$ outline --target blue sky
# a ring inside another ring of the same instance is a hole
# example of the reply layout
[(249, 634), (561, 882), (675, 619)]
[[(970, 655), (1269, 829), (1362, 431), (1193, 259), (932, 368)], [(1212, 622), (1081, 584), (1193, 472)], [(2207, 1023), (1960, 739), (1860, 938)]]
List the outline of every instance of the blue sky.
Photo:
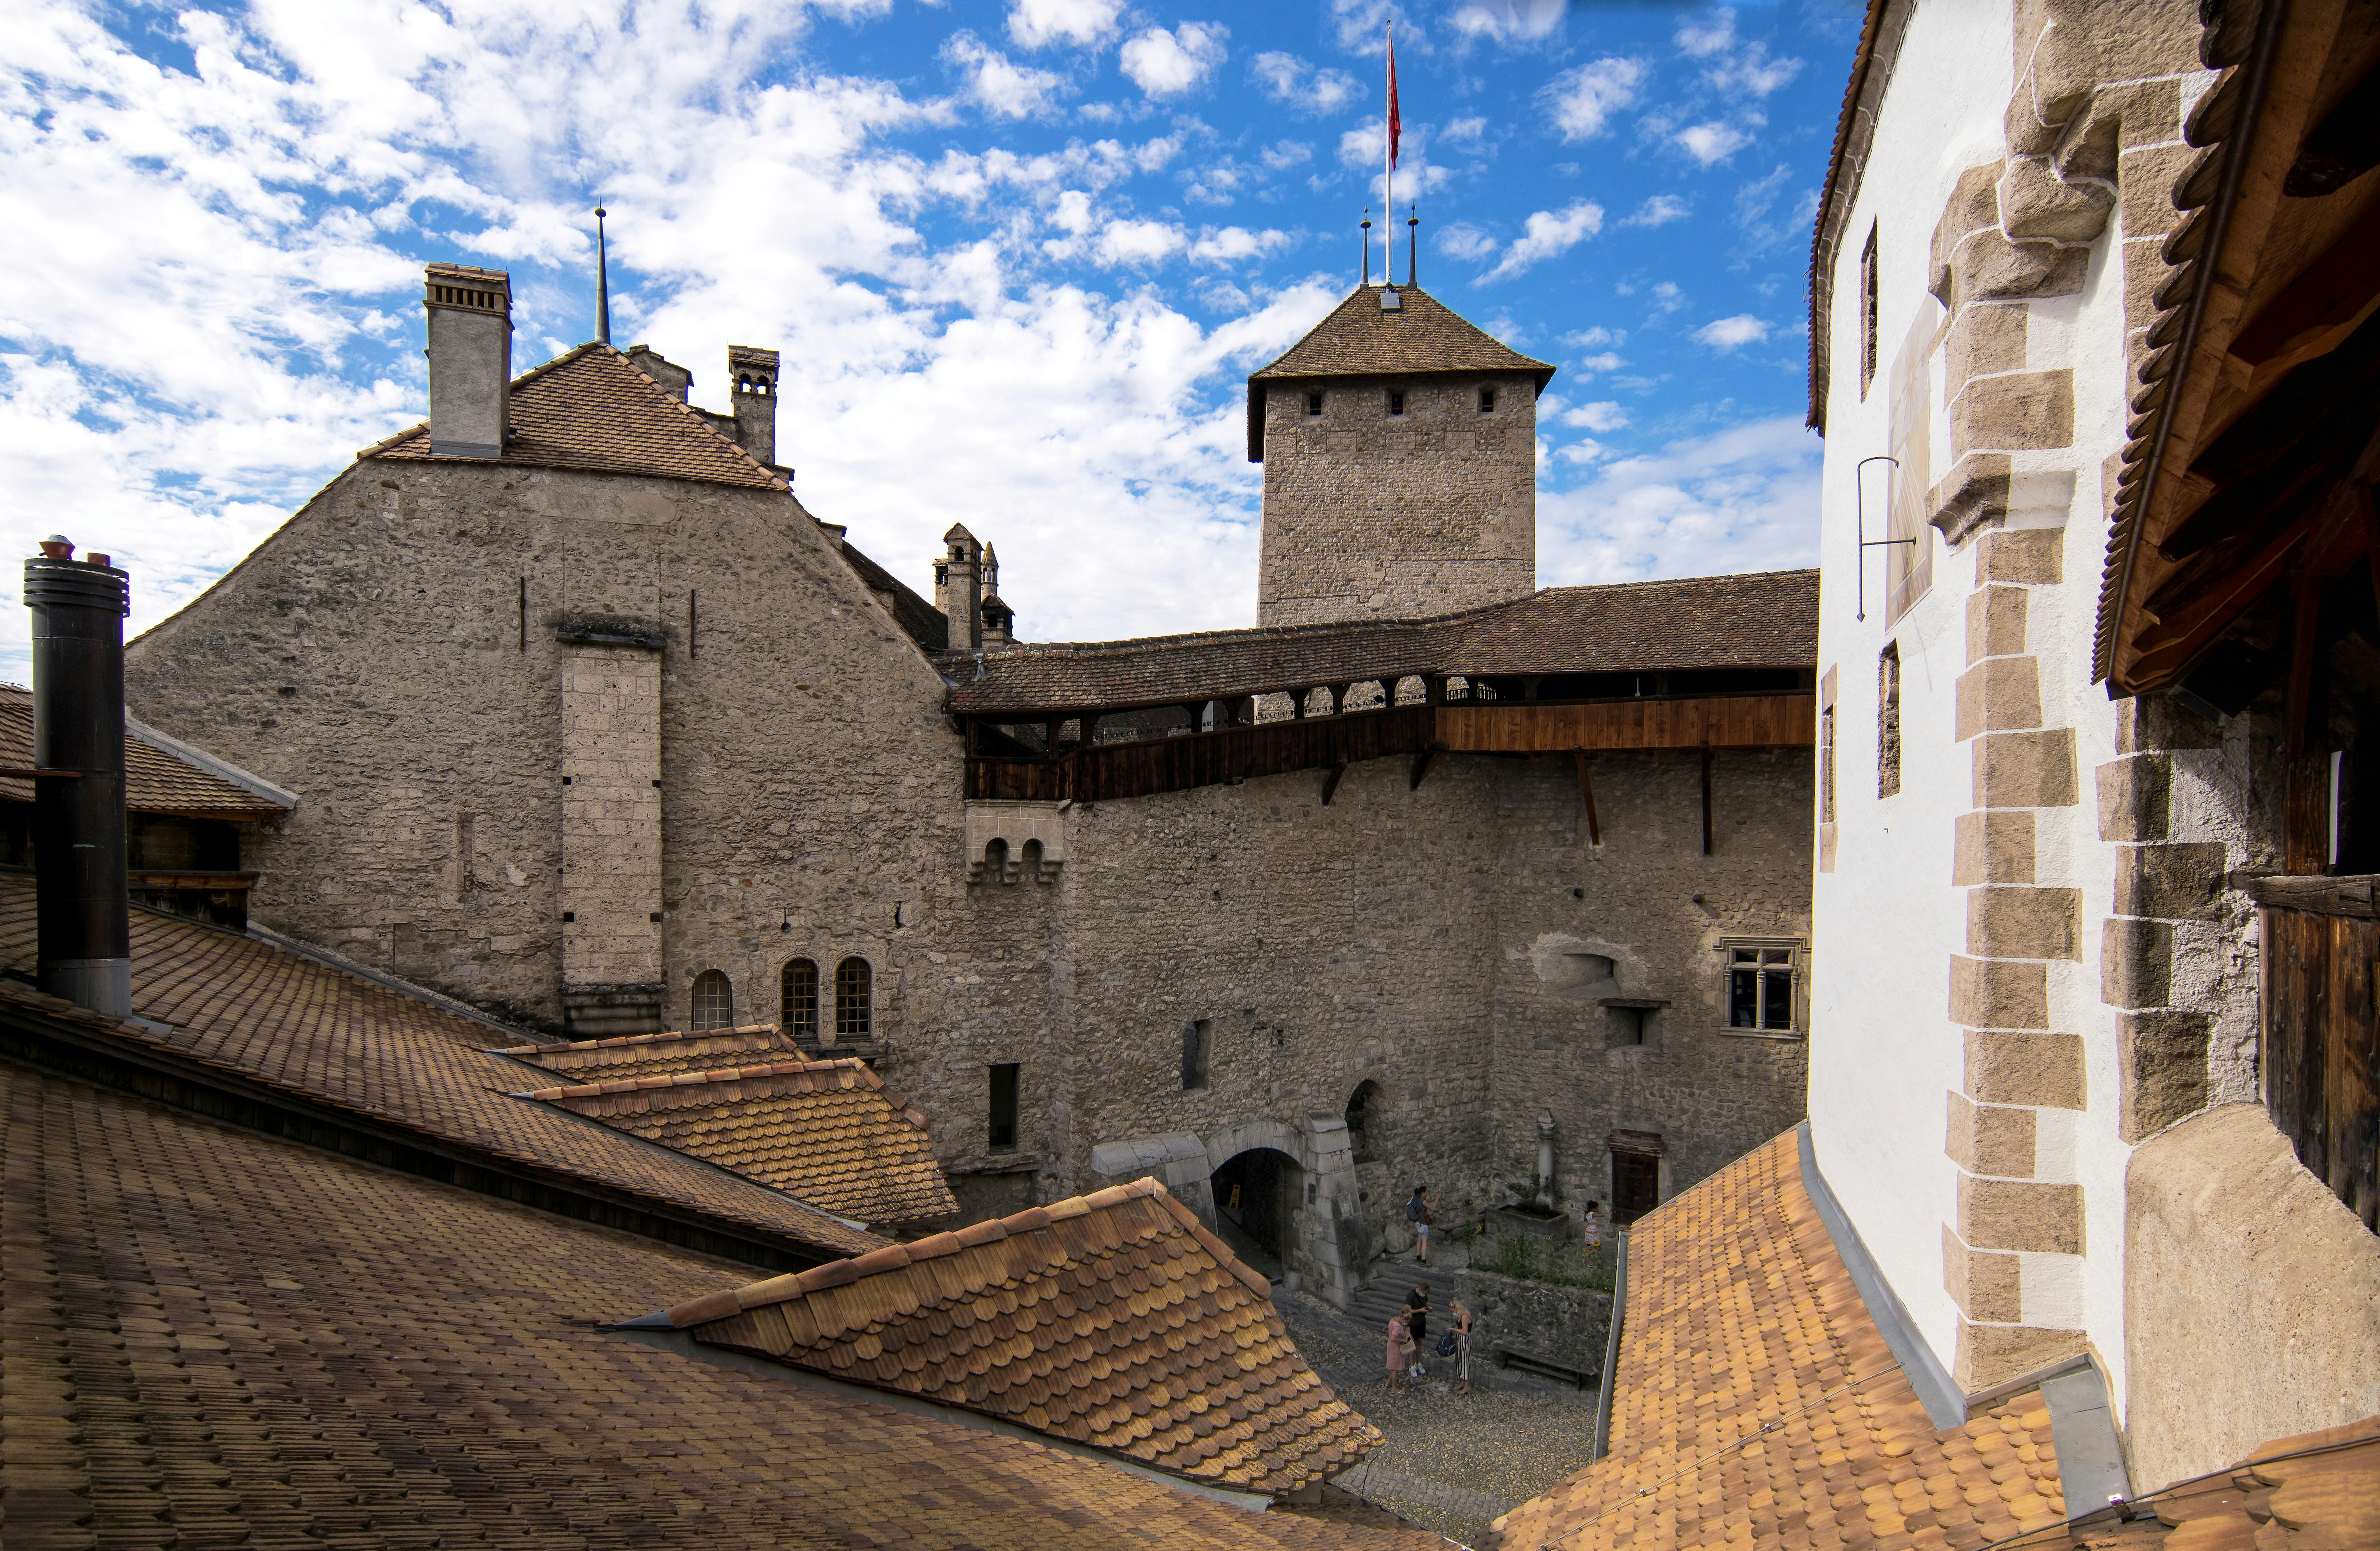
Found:
[[(197, 594), (368, 444), (425, 414), (419, 266), (436, 259), (509, 269), (523, 368), (592, 336), (591, 203), (610, 207), (615, 342), (644, 340), (696, 371), (695, 401), (721, 407), (726, 345), (778, 346), (787, 364), (778, 443), (806, 505), (922, 589), (940, 532), (956, 519), (996, 544), (1026, 639), (1094, 638), (1253, 623), (1259, 470), (1244, 460), (1242, 380), (1307, 329), (1355, 282), (1362, 209), (1380, 205), (1381, 33), (1395, 22), (1405, 137), (1396, 211), (1420, 204), (1420, 282), (1491, 332), (1561, 368), (1541, 406), (1539, 582), (1551, 586), (1809, 563), (1815, 549), (1817, 441), (1802, 429), (1807, 233), (1859, 19), (1849, 0), (1715, 8), (1498, 1), (1005, 0), (463, 5), (299, 1), (184, 9), (17, 0), (0, 24), (0, 496), (21, 553), (55, 528), (134, 567), (137, 630)], [(12, 599), (0, 629), (0, 674), (22, 680), (25, 621)]]

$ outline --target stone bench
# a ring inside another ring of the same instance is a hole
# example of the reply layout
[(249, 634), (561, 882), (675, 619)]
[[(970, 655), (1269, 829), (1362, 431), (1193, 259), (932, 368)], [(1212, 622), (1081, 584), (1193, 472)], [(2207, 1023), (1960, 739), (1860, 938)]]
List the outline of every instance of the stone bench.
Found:
[(1572, 1366), (1539, 1357), (1500, 1345), (1494, 1345), (1491, 1350), (1499, 1368), (1518, 1368), (1545, 1376), (1574, 1384), (1581, 1391), (1600, 1384), (1600, 1375)]

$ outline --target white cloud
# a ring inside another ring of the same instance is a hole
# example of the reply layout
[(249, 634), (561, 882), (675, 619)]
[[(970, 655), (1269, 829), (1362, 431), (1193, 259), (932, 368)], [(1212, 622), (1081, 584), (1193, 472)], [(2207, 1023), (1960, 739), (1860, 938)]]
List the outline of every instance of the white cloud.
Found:
[(1472, 115), (1455, 119), (1445, 126), (1442, 132), (1448, 139), (1475, 143), (1483, 139), (1488, 123), (1484, 116)]
[(1476, 261), (1496, 253), (1500, 245), (1494, 237), (1470, 223), (1456, 222), (1439, 229), (1434, 242), (1438, 249), (1458, 259)]
[(1743, 345), (1766, 340), (1770, 331), (1767, 323), (1749, 314), (1739, 315), (1715, 321), (1695, 331), (1692, 337), (1700, 343), (1721, 351), (1731, 351)]
[(1559, 74), (1538, 93), (1562, 139), (1569, 143), (1590, 139), (1605, 132), (1610, 115), (1634, 103), (1648, 69), (1640, 59), (1609, 56)]
[(1706, 58), (1726, 50), (1734, 41), (1734, 11), (1729, 7), (1718, 7), (1706, 18), (1682, 24), (1675, 36), (1675, 41), (1682, 51), (1692, 57)]
[(1765, 97), (1791, 82), (1803, 67), (1800, 58), (1769, 59), (1765, 42), (1755, 41), (1739, 45), (1734, 29), (1735, 12), (1724, 7), (1713, 11), (1707, 18), (1683, 24), (1674, 37), (1680, 48), (1687, 56), (1705, 61), (1704, 79), (1721, 91)]
[(1468, 0), (1450, 19), (1454, 30), (1466, 39), (1485, 39), (1506, 43), (1535, 42), (1545, 37), (1560, 27), (1565, 13), (1567, 0)]
[(1658, 195), (1649, 198), (1638, 211), (1620, 223), (1627, 226), (1658, 227), (1686, 217), (1691, 212), (1686, 200), (1669, 195)]
[(1743, 423), (1706, 435), (1670, 443), (1651, 454), (1621, 457), (1598, 465), (1581, 484), (1540, 493), (1540, 580), (1548, 585), (1572, 585), (1762, 570), (1815, 563), (1821, 443), (1795, 414)]
[(945, 42), (941, 57), (966, 72), (971, 95), (988, 111), (1003, 117), (1023, 117), (1046, 110), (1053, 95), (1065, 85), (1062, 76), (1014, 63), (1005, 55), (987, 45), (971, 31), (960, 31)]
[(1626, 333), (1601, 326), (1596, 326), (1585, 330), (1570, 333), (1561, 336), (1561, 344), (1579, 348), (1594, 348), (1613, 345), (1624, 342)]
[(1337, 69), (1318, 68), (1293, 54), (1269, 50), (1255, 56), (1251, 64), (1251, 75), (1272, 99), (1291, 105), (1296, 112), (1317, 116), (1335, 112), (1361, 96), (1361, 89), (1354, 78)]
[(1151, 99), (1183, 95), (1203, 82), (1226, 58), (1229, 29), (1220, 23), (1186, 21), (1171, 31), (1154, 26), (1129, 40), (1119, 54), (1123, 71)]
[(1411, 49), (1427, 45), (1427, 36), (1395, 0), (1331, 0), (1330, 9), (1338, 45), (1342, 50), (1367, 57), (1378, 57), (1386, 52), (1386, 27), (1393, 21), (1401, 46)]
[(1752, 141), (1751, 135), (1734, 125), (1722, 121), (1712, 121), (1688, 127), (1676, 134), (1674, 140), (1702, 165), (1708, 166), (1726, 159)]
[(1630, 419), (1617, 402), (1604, 401), (1582, 405), (1564, 413), (1560, 418), (1562, 424), (1596, 432), (1607, 432), (1626, 427)]
[(1111, 220), (1101, 231), (1094, 251), (1099, 261), (1107, 266), (1150, 264), (1166, 259), (1188, 247), (1188, 239), (1179, 228), (1165, 223), (1138, 219)]
[(1655, 305), (1659, 312), (1665, 314), (1676, 311), (1683, 306), (1683, 297), (1681, 289), (1675, 283), (1665, 281), (1657, 284), (1650, 288), (1650, 294), (1655, 299)]
[[(1445, 186), (1453, 176), (1452, 170), (1436, 164), (1430, 154), (1432, 134), (1429, 126), (1408, 119), (1402, 126), (1399, 164), (1396, 170), (1395, 197), (1400, 203), (1430, 193)], [(1384, 199), (1386, 131), (1384, 117), (1373, 117), (1342, 134), (1337, 151), (1340, 164), (1351, 170), (1367, 171), (1366, 192), (1375, 200)]]
[(1536, 212), (1524, 222), (1524, 234), (1507, 248), (1497, 266), (1475, 283), (1483, 285), (1520, 273), (1536, 264), (1560, 254), (1600, 231), (1604, 213), (1599, 204), (1578, 200), (1559, 212)]
[(1020, 47), (1038, 49), (1060, 42), (1089, 47), (1102, 42), (1115, 31), (1123, 0), (1013, 0), (1007, 22), (1008, 36)]
[[(1599, 354), (1584, 357), (1574, 363), (1574, 370), (1583, 373), (1601, 373), (1616, 370), (1626, 363), (1614, 352), (1607, 351)], [(1599, 333), (1603, 331), (1590, 331)]]
[(1294, 240), (1288, 233), (1271, 229), (1255, 233), (1237, 225), (1220, 228), (1206, 228), (1190, 247), (1190, 258), (1196, 262), (1218, 264), (1261, 257), (1291, 246)]
[(1312, 147), (1303, 142), (1285, 139), (1263, 150), (1259, 158), (1267, 168), (1277, 172), (1301, 165), (1312, 159)]

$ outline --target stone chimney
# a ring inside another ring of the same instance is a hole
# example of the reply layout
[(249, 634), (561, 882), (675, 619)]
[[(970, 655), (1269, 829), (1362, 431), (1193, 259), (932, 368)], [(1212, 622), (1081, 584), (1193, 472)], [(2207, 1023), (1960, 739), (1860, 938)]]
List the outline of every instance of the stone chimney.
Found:
[(981, 599), (982, 643), (986, 648), (1003, 648), (1014, 644), (1014, 614), (1009, 606), (994, 592), (987, 591)]
[(683, 402), (687, 401), (693, 378), (691, 371), (662, 357), (649, 345), (641, 343), (630, 346), (625, 354), (631, 365)]
[(946, 556), (938, 567), (938, 591), (949, 624), (948, 650), (954, 651), (980, 649), (983, 644), (980, 581), (981, 547), (964, 525), (955, 525), (945, 534)]
[(511, 375), (511, 336), (509, 280), (507, 273), (451, 264), (427, 265), (425, 284), (432, 452), (439, 455), (485, 459), (500, 458), (509, 433), (509, 386)]
[(738, 345), (728, 346), (728, 368), (736, 440), (752, 457), (765, 465), (775, 465), (776, 394), (780, 359), (778, 351)]

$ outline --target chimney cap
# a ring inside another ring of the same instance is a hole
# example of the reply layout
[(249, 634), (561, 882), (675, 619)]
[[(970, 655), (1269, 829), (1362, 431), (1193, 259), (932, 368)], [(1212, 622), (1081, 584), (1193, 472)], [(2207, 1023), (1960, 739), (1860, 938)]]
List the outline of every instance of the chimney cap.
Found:
[(39, 547), (46, 558), (57, 560), (69, 560), (73, 556), (74, 544), (63, 534), (52, 534), (39, 541)]
[(496, 314), (509, 321), (510, 295), (508, 272), (434, 261), (425, 266), (425, 309), (449, 308), (466, 311)]

